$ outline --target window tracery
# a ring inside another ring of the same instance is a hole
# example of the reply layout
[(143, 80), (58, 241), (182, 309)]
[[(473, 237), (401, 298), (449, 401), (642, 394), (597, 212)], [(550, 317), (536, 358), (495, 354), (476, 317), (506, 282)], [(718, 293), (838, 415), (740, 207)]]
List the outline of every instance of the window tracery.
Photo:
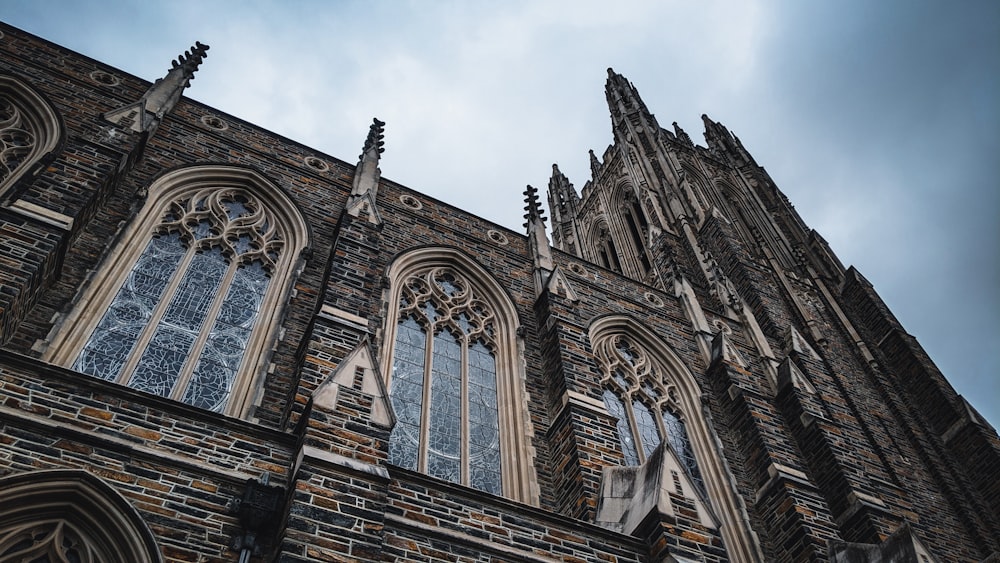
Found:
[(114, 489), (91, 474), (80, 470), (44, 470), (12, 474), (0, 478), (0, 563), (112, 563), (125, 561), (137, 563), (161, 563), (162, 557), (154, 536), (135, 508)]
[(288, 197), (254, 171), (228, 166), (197, 166), (170, 172), (151, 186), (147, 203), (120, 240), (57, 335), (47, 353), (48, 360), (97, 377), (216, 412), (239, 416), (246, 412), (255, 393), (251, 383), (259, 372), (278, 324), (281, 304), (291, 285), (292, 270), (308, 237), (305, 225)]
[(254, 196), (242, 188), (218, 189), (209, 186), (170, 203), (154, 233), (74, 363), (72, 369), (217, 412), (225, 407), (255, 324), (276, 262), (285, 244), (266, 210)]
[(30, 129), (30, 125), (26, 123), (20, 111), (7, 96), (0, 97), (0, 183), (13, 175), (14, 171), (24, 162), (31, 153), (35, 145), (35, 136)]
[(675, 455), (663, 457), (687, 475), (692, 486), (714, 511), (720, 522), (720, 528), (730, 559), (734, 561), (761, 561), (759, 547), (733, 484), (733, 479), (701, 401), (702, 394), (690, 369), (676, 352), (645, 325), (633, 319), (618, 315), (608, 315), (594, 320), (589, 329), (589, 336), (597, 362), (601, 370), (605, 396), (613, 396), (622, 407), (617, 409), (605, 403), (608, 413), (614, 417), (616, 428), (628, 429), (620, 432), (622, 439), (640, 445), (634, 457), (641, 463), (646, 460), (642, 444), (643, 435), (654, 436), (652, 429), (639, 433), (634, 413), (636, 401), (649, 411), (660, 436), (665, 438)]
[(40, 522), (33, 522), (6, 530), (0, 541), (0, 563), (111, 563), (112, 559), (100, 552), (98, 547), (87, 541), (86, 536), (64, 520), (51, 520)]
[(397, 422), (390, 439), (390, 463), (495, 494), (501, 494), (501, 461), (497, 393), (496, 331), (493, 309), (474, 293), (468, 280), (451, 268), (439, 267), (411, 275), (404, 283), (400, 300), (390, 395)]
[(627, 465), (639, 465), (647, 459), (666, 436), (667, 444), (679, 458), (692, 481), (704, 496), (706, 491), (682, 415), (682, 409), (675, 384), (664, 376), (663, 369), (646, 352), (625, 335), (619, 334), (598, 342), (594, 350), (604, 371), (604, 403), (609, 412), (616, 420), (616, 430)]
[(390, 463), (494, 494), (537, 506), (539, 495), (524, 381), (524, 362), (517, 334), (519, 319), (511, 297), (482, 266), (457, 249), (442, 247), (418, 247), (399, 255), (388, 268), (389, 306), (383, 340), (382, 369), (397, 422), (390, 439)]

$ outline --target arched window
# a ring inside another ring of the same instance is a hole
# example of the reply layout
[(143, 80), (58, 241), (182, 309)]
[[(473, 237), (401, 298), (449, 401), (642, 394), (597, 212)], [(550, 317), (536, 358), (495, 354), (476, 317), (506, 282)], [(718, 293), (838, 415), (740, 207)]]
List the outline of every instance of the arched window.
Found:
[(643, 274), (648, 273), (651, 268), (651, 264), (647, 252), (645, 235), (648, 231), (648, 223), (639, 203), (633, 194), (629, 193), (626, 197), (626, 204), (623, 211), (623, 216), (628, 230)]
[(280, 296), (286, 294), (292, 267), (305, 241), (305, 227), (294, 207), (281, 192), (254, 172), (228, 167), (198, 167), (170, 173), (151, 186), (149, 200), (114, 259), (93, 285), (98, 306), (71, 319), (66, 330), (83, 329), (85, 340), (68, 333), (66, 342), (57, 347), (62, 361), (78, 371), (219, 413), (242, 414), (251, 375), (258, 368), (279, 311)]
[(17, 474), (0, 479), (0, 563), (93, 562), (125, 561), (139, 563), (159, 563), (162, 559), (153, 535), (134, 508), (116, 491), (90, 474), (80, 470), (52, 470)]
[(704, 496), (706, 491), (681, 412), (676, 387), (664, 374), (661, 367), (626, 335), (619, 334), (601, 341), (595, 350), (601, 362), (605, 376), (603, 398), (609, 413), (617, 419), (616, 430), (627, 465), (639, 465), (647, 459), (666, 436), (668, 445), (680, 460), (692, 481)]
[(516, 315), (509, 299), (483, 270), (459, 253), (445, 249), (421, 249), (396, 260), (390, 270), (395, 311), (386, 333), (390, 399), (397, 421), (390, 438), (389, 460), (392, 464), (491, 493), (531, 503), (536, 497), (530, 465), (532, 456), (525, 437), (524, 397), (515, 354)]
[(603, 377), (605, 407), (616, 422), (616, 429), (627, 464), (643, 463), (664, 437), (692, 484), (714, 510), (721, 524), (720, 528), (730, 559), (734, 561), (759, 561), (759, 549), (724, 459), (702, 408), (701, 392), (691, 372), (676, 353), (645, 325), (628, 317), (608, 316), (596, 319), (590, 326), (590, 340)]
[(0, 193), (12, 185), (31, 168), (32, 164), (54, 149), (58, 143), (59, 131), (59, 121), (53, 109), (42, 98), (23, 82), (13, 77), (0, 75)]

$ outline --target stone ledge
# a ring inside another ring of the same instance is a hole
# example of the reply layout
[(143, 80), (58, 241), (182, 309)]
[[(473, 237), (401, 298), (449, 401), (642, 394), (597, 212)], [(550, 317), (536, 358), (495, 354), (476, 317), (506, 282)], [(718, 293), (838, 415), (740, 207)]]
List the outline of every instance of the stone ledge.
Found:
[(7, 207), (10, 211), (40, 222), (53, 226), (65, 231), (71, 231), (75, 219), (68, 216), (35, 204), (19, 199)]

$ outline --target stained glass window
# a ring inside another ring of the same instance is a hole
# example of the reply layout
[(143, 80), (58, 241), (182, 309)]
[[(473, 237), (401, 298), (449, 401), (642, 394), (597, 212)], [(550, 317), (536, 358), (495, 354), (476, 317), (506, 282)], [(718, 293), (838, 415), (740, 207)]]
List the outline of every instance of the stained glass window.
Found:
[(660, 444), (665, 436), (668, 444), (680, 460), (695, 486), (705, 496), (705, 488), (685, 425), (681, 416), (676, 390), (656, 361), (634, 342), (621, 334), (596, 342), (595, 351), (605, 370), (603, 399), (608, 412), (616, 421), (616, 431), (626, 465), (637, 465), (645, 461)]
[(403, 282), (393, 353), (390, 397), (397, 420), (390, 439), (389, 462), (496, 495), (501, 494), (501, 460), (497, 389), (497, 371), (494, 317), (491, 308), (477, 297), (464, 277), (449, 268), (429, 268), (412, 275)]
[(249, 192), (238, 188), (207, 188), (188, 193), (167, 206), (149, 239), (72, 366), (79, 371), (216, 412), (225, 410), (269, 286), (275, 264), (284, 247), (284, 240), (264, 206)]

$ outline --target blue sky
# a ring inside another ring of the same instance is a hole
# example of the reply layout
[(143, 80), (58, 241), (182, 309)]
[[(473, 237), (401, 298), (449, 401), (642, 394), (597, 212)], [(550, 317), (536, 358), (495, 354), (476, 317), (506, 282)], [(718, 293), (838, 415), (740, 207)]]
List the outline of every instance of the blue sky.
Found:
[(384, 176), (519, 231), (524, 184), (545, 188), (554, 161), (579, 189), (589, 177), (588, 148), (600, 154), (613, 139), (603, 90), (607, 66), (629, 77), (663, 126), (676, 120), (700, 144), (702, 112), (730, 127), (785, 192), (809, 226), (819, 230), (845, 264), (854, 264), (874, 285), (907, 330), (917, 338), (960, 393), (995, 424), (1000, 423), (1000, 374), (993, 357), (1000, 341), (1000, 4), (994, 1), (928, 2), (922, 0), (810, 2), (788, 1), (697, 2), (638, 1), (496, 2), (432, 1), (340, 2), (86, 1), (3, 0), (0, 19), (151, 81), (163, 75), (173, 59), (197, 39), (212, 46), (188, 93), (193, 98), (347, 161), (355, 160), (373, 116), (386, 121), (386, 150), (381, 166)]

